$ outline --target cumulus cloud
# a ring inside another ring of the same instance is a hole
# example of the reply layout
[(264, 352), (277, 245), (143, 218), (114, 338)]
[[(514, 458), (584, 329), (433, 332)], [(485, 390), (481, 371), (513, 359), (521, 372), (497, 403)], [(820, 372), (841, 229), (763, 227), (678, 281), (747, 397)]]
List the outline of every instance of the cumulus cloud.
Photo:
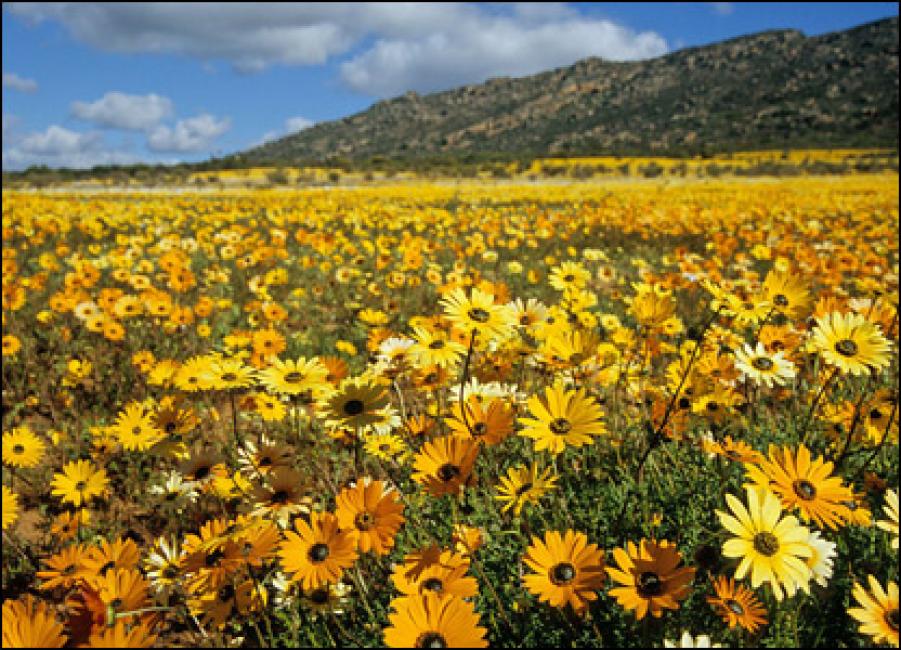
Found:
[(730, 2), (712, 2), (708, 4), (710, 5), (714, 13), (721, 16), (725, 16), (730, 15), (734, 12), (735, 8), (734, 3)]
[(96, 132), (82, 133), (76, 132), (57, 125), (51, 125), (43, 132), (32, 133), (24, 137), (19, 146), (25, 153), (54, 155), (63, 154), (69, 154), (97, 148), (102, 141), (102, 135)]
[(102, 127), (138, 131), (145, 131), (156, 126), (173, 113), (173, 106), (170, 99), (154, 94), (142, 95), (130, 95), (115, 91), (105, 93), (102, 98), (90, 103), (77, 101), (72, 104), (72, 114), (79, 119), (92, 122)]
[(256, 147), (310, 127), (314, 125), (315, 121), (309, 119), (301, 116), (296, 116), (285, 119), (283, 130), (271, 130), (267, 131), (258, 139), (250, 144), (251, 148)]
[(158, 126), (148, 134), (147, 143), (150, 150), (157, 152), (175, 152), (182, 153), (203, 151), (209, 149), (216, 138), (228, 131), (231, 124), (228, 118), (218, 119), (211, 115), (205, 113), (194, 117), (180, 120), (173, 127), (165, 126)]
[(285, 123), (285, 133), (291, 133), (298, 132), (314, 125), (314, 121), (301, 116), (297, 116), (286, 119)]
[[(107, 147), (102, 134), (98, 132), (81, 133), (56, 125), (50, 125), (45, 131), (29, 133), (16, 138), (14, 143), (2, 151), (2, 166), (4, 170), (22, 169), (32, 165), (46, 165), (52, 167), (87, 168), (103, 164), (127, 164), (137, 162), (139, 158), (132, 153)], [(4, 140), (14, 121), (12, 116), (3, 115)]]
[(22, 92), (29, 93), (33, 93), (38, 90), (38, 86), (37, 82), (31, 79), (21, 77), (15, 73), (7, 72), (3, 72), (2, 77), (2, 84), (4, 88), (10, 88)]
[(458, 21), (433, 32), (408, 38), (380, 39), (370, 49), (341, 65), (342, 78), (351, 88), (364, 93), (383, 97), (399, 94), (410, 88), (422, 91), (432, 91), (463, 84), (483, 81), (489, 77), (502, 75), (521, 76), (564, 65), (589, 56), (620, 60), (639, 59), (660, 55), (667, 51), (666, 40), (652, 32), (637, 33), (609, 21), (589, 19), (565, 12), (558, 12), (555, 17), (538, 19), (540, 14), (486, 17), (480, 13), (466, 13)]
[(78, 40), (111, 52), (180, 53), (205, 60), (228, 60), (238, 71), (253, 72), (274, 64), (317, 65), (361, 47), (362, 51), (341, 66), (341, 79), (355, 91), (383, 97), (411, 89), (427, 91), (481, 81), (491, 76), (528, 74), (590, 56), (626, 60), (653, 57), (667, 52), (667, 42), (655, 32), (636, 32), (609, 20), (586, 17), (565, 3), (520, 4), (418, 3), (226, 3), (213, 6), (201, 3), (11, 3), (8, 10), (29, 20), (57, 20)]

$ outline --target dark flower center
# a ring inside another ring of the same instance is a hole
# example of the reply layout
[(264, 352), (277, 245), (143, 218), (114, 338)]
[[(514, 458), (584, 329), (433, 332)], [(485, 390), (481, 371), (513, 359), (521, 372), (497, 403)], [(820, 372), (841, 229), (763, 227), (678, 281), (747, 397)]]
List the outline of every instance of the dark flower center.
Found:
[(643, 598), (649, 598), (657, 596), (662, 593), (664, 584), (659, 575), (653, 572), (644, 572), (638, 577), (636, 585), (639, 596)]
[(706, 406), (707, 410), (713, 412), (717, 411), (719, 409), (719, 405), (714, 401), (709, 401)]
[(283, 504), (287, 502), (289, 496), (287, 490), (278, 490), (273, 494), (271, 498), (271, 502), (277, 504)]
[(757, 369), (763, 371), (771, 370), (774, 365), (771, 359), (764, 357), (758, 357), (752, 360), (752, 366)]
[(166, 423), (164, 428), (167, 434), (171, 434), (175, 432), (176, 428), (176, 423), (173, 421), (171, 421)]
[(898, 632), (899, 630), (899, 609), (895, 608), (885, 614), (885, 621), (888, 625), (893, 631)]
[(220, 562), (224, 556), (224, 552), (220, 549), (216, 549), (216, 550), (206, 556), (205, 563), (207, 567), (211, 567), (218, 566)]
[(444, 341), (439, 339), (436, 339), (431, 342), (428, 347), (433, 350), (443, 349), (444, 345)]
[(295, 383), (300, 382), (303, 378), (303, 374), (297, 371), (293, 371), (288, 373), (284, 376), (284, 381), (290, 383)]
[(173, 566), (167, 566), (162, 572), (162, 576), (166, 579), (174, 579), (178, 574), (177, 569)]
[(730, 611), (739, 616), (743, 616), (745, 614), (745, 610), (743, 606), (737, 601), (733, 599), (729, 599), (725, 601), (725, 605)]
[(872, 409), (869, 415), (870, 419), (874, 420), (878, 420), (882, 418), (884, 414), (877, 408), (873, 408), (875, 409)]
[(447, 648), (448, 645), (442, 634), (434, 632), (427, 632), (418, 637), (415, 643), (415, 647), (420, 648)]
[(132, 434), (136, 436), (140, 435), (142, 431), (141, 427), (139, 426), (134, 426), (132, 430)]
[(556, 585), (563, 585), (571, 583), (575, 577), (576, 573), (575, 567), (569, 563), (564, 562), (556, 565), (551, 569), (550, 574), (551, 581)]
[(549, 428), (553, 433), (560, 435), (568, 433), (572, 427), (570, 423), (567, 419), (563, 418), (557, 418), (550, 423)]
[(210, 468), (206, 466), (201, 466), (196, 469), (194, 473), (195, 480), (201, 480), (207, 477), (210, 473)]
[(361, 400), (357, 399), (353, 399), (346, 402), (343, 407), (343, 410), (346, 415), (351, 417), (356, 416), (360, 414), (364, 411), (364, 404)]
[(320, 588), (315, 590), (309, 595), (309, 599), (314, 603), (319, 605), (323, 605), (327, 603), (329, 599), (329, 594), (327, 589)]
[(443, 592), (443, 583), (440, 579), (435, 577), (431, 577), (426, 580), (422, 583), (422, 588), (425, 590), (432, 591), (438, 593)]
[(473, 308), (468, 311), (467, 315), (473, 320), (480, 323), (486, 323), (490, 318), (490, 314), (485, 310), (481, 308)]
[(24, 445), (20, 444), (16, 444), (13, 448), (13, 452), (18, 455), (24, 453), (25, 449)]
[(329, 555), (329, 548), (327, 544), (321, 543), (316, 543), (310, 548), (309, 557), (313, 562), (320, 563), (326, 560)]
[(123, 604), (123, 602), (121, 598), (115, 598), (109, 603), (110, 607), (116, 610)]
[(683, 397), (679, 400), (678, 404), (681, 409), (685, 409), (689, 408), (691, 404), (690, 400), (687, 397)]
[(219, 589), (217, 595), (218, 599), (222, 602), (226, 602), (234, 598), (235, 594), (235, 588), (231, 585), (226, 585)]
[(374, 517), (370, 513), (366, 512), (362, 512), (355, 516), (354, 522), (357, 529), (365, 531), (370, 529), (374, 525), (375, 521)]
[(766, 556), (773, 556), (779, 551), (779, 541), (772, 533), (764, 531), (756, 534), (753, 540), (754, 549), (759, 553)]
[(86, 487), (86, 481), (82, 480), (79, 480), (75, 485), (75, 490), (79, 492), (83, 491)]
[(527, 481), (522, 484), (515, 492), (516, 496), (521, 496), (529, 491), (533, 487), (533, 483)]
[(450, 463), (446, 463), (438, 469), (437, 475), (443, 482), (449, 482), (460, 475), (460, 469), (456, 466)]
[(237, 375), (236, 374), (232, 372), (227, 372), (229, 373), (226, 373), (221, 376), (221, 380), (225, 382), (232, 382), (236, 380), (237, 379)]
[(575, 278), (576, 277), (572, 274), (567, 274), (563, 279), (567, 282), (572, 282)]
[(260, 458), (258, 465), (263, 466), (269, 466), (273, 464), (273, 460), (269, 455), (265, 455)]
[(817, 491), (814, 485), (805, 479), (799, 479), (794, 481), (792, 485), (795, 493), (800, 498), (808, 501), (813, 500), (816, 496)]
[(847, 357), (853, 357), (859, 350), (857, 343), (849, 339), (844, 339), (835, 343), (834, 349), (840, 354)]
[(483, 422), (478, 422), (473, 425), (473, 434), (476, 436), (482, 436), (486, 434), (488, 430), (487, 424)]
[(786, 296), (782, 294), (777, 294), (773, 299), (774, 305), (781, 307), (785, 307), (789, 305), (789, 302)]

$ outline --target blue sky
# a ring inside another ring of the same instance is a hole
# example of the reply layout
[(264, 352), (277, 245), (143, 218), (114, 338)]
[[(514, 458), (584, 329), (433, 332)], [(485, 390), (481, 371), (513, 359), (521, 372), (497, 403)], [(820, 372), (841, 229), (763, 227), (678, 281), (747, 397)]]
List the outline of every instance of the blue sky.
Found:
[(332, 120), (364, 110), (375, 101), (411, 90), (425, 93), (505, 75), (519, 76), (565, 65), (592, 55), (614, 60), (635, 60), (768, 29), (795, 28), (810, 36), (840, 30), (899, 13), (897, 3), (839, 3), (346, 3), (226, 3), (3, 3), (3, 169), (18, 169), (34, 164), (82, 167), (110, 163), (195, 161), (240, 150), (322, 121)]

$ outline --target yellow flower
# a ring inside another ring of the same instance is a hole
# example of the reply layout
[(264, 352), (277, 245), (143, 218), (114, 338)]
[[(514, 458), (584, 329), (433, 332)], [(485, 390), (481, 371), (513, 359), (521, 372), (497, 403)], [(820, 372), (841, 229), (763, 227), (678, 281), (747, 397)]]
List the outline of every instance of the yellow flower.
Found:
[(782, 513), (778, 497), (768, 490), (754, 487), (746, 487), (748, 508), (732, 495), (727, 494), (726, 498), (733, 515), (716, 511), (722, 526), (735, 536), (724, 543), (723, 552), (725, 557), (742, 559), (735, 572), (735, 579), (743, 579), (750, 571), (752, 587), (756, 588), (764, 582), (769, 582), (777, 599), (782, 601), (784, 589), (790, 597), (800, 588), (806, 592), (812, 573), (805, 561), (814, 554), (808, 543), (809, 529), (800, 525), (794, 516), (781, 517)]
[(60, 497), (64, 503), (68, 502), (78, 507), (87, 502), (93, 497), (106, 495), (108, 489), (109, 481), (104, 469), (98, 469), (88, 460), (78, 460), (67, 463), (60, 472), (55, 473), (51, 482), (51, 494)]
[(855, 582), (853, 595), (861, 607), (848, 609), (848, 614), (862, 624), (858, 627), (861, 634), (869, 635), (875, 643), (885, 643), (893, 647), (899, 647), (899, 591), (897, 583), (890, 581), (885, 591), (873, 575), (868, 575), (870, 589), (869, 593), (860, 584)]

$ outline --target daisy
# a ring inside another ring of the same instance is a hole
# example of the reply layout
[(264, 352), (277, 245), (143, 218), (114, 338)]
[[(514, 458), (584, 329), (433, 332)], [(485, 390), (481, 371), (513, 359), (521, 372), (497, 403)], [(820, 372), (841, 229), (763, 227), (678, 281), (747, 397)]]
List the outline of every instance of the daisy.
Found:
[(588, 396), (584, 389), (567, 390), (559, 380), (552, 386), (546, 387), (544, 399), (538, 396), (531, 396), (527, 402), (531, 418), (521, 418), (520, 422), (525, 426), (519, 434), (534, 439), (536, 451), (546, 450), (555, 455), (563, 451), (567, 446), (580, 447), (587, 444), (591, 444), (593, 436), (605, 433), (601, 407), (596, 401)]
[(10, 599), (3, 601), (2, 612), (2, 648), (62, 648), (67, 640), (63, 624), (57, 621), (54, 610), (43, 602), (35, 600), (32, 596), (28, 595), (16, 600)]
[(766, 624), (767, 610), (756, 597), (754, 592), (735, 582), (734, 578), (727, 578), (723, 575), (711, 579), (717, 596), (707, 597), (707, 601), (723, 619), (730, 629), (738, 625), (753, 634), (762, 625)]
[(720, 511), (716, 511), (721, 523), (734, 537), (725, 542), (722, 553), (725, 557), (742, 559), (735, 572), (736, 579), (743, 579), (750, 571), (752, 587), (757, 589), (764, 581), (769, 583), (777, 600), (783, 600), (783, 590), (791, 597), (799, 587), (806, 591), (812, 574), (806, 562), (814, 553), (809, 544), (809, 530), (799, 524), (794, 516), (783, 517), (778, 497), (768, 490), (750, 486), (746, 488), (748, 504), (747, 508), (733, 495), (727, 494), (726, 499), (734, 516)]
[(798, 509), (803, 520), (836, 530), (843, 521), (849, 520), (851, 515), (845, 503), (853, 498), (853, 492), (845, 485), (840, 477), (831, 476), (834, 465), (820, 457), (812, 459), (809, 451), (802, 443), (794, 454), (788, 445), (781, 449), (771, 444), (767, 459), (761, 459), (755, 464), (746, 464), (745, 468), (749, 478), (757, 487), (770, 489), (780, 498), (782, 507), (786, 510)]
[(476, 441), (453, 436), (446, 436), (424, 443), (414, 461), (414, 471), (412, 478), (424, 486), (428, 492), (434, 496), (441, 496), (445, 494), (457, 495), (465, 487), (471, 484), (473, 480), (472, 473), (473, 467), (480, 448)]
[(796, 375), (795, 365), (783, 356), (783, 352), (768, 353), (762, 343), (758, 342), (755, 349), (746, 343), (742, 349), (735, 352), (735, 366), (744, 376), (768, 387), (784, 385)]
[(852, 313), (843, 314), (836, 312), (831, 312), (816, 319), (817, 326), (814, 330), (811, 341), (826, 362), (845, 374), (859, 375), (888, 366), (891, 361), (891, 344), (883, 335), (879, 326), (867, 321), (863, 315)]
[(525, 503), (537, 503), (543, 495), (556, 487), (556, 482), (558, 478), (549, 467), (539, 473), (537, 462), (533, 462), (531, 467), (520, 466), (508, 469), (507, 476), (501, 478), (497, 489), (499, 494), (494, 498), (499, 501), (506, 502), (502, 508), (502, 512), (507, 512), (512, 508), (515, 516), (519, 516)]
[(523, 562), (536, 573), (524, 576), (523, 581), (529, 591), (551, 606), (561, 608), (569, 604), (577, 614), (583, 613), (591, 602), (597, 599), (597, 593), (605, 579), (603, 552), (594, 544), (590, 544), (585, 534), (571, 530), (562, 533), (548, 530), (543, 541), (537, 537), (532, 537), (532, 542), (523, 558)]
[(479, 616), (474, 609), (474, 604), (458, 597), (438, 595), (432, 592), (427, 592), (420, 595), (396, 600), (392, 604), (394, 612), (389, 615), (389, 625), (384, 632), (384, 642), (387, 647), (398, 648), (426, 648), (457, 647), (482, 648), (489, 647), (485, 637), (487, 630), (479, 625)]
[(60, 498), (65, 503), (72, 503), (76, 508), (96, 496), (103, 496), (108, 492), (109, 480), (104, 469), (98, 469), (89, 460), (78, 460), (70, 462), (63, 466), (62, 470), (54, 474), (51, 484), (51, 494)]
[(22, 468), (29, 468), (37, 466), (43, 457), (46, 447), (44, 441), (33, 432), (27, 425), (23, 425), (4, 433), (2, 437), (2, 462), (13, 467)]
[(290, 531), (285, 532), (286, 539), (282, 544), (278, 552), (284, 570), (291, 575), (291, 580), (300, 582), (303, 589), (314, 589), (324, 584), (337, 581), (345, 569), (351, 566), (357, 558), (357, 538), (349, 531), (340, 529), (338, 519), (330, 513), (311, 512), (309, 524), (300, 517), (295, 520), (296, 532)]
[(367, 477), (350, 487), (344, 489), (336, 496), (336, 514), (340, 527), (351, 532), (357, 541), (358, 550), (362, 553), (372, 551), (378, 556), (387, 554), (394, 545), (395, 535), (404, 521), (403, 511), (404, 507), (395, 491), (381, 481), (373, 481)]
[(899, 502), (898, 493), (892, 489), (887, 489), (885, 496), (885, 504), (883, 510), (888, 519), (879, 520), (875, 523), (878, 527), (894, 535), (891, 543), (892, 548), (897, 551), (899, 548)]
[(665, 609), (678, 609), (678, 602), (687, 597), (696, 570), (692, 567), (680, 567), (682, 556), (674, 545), (666, 540), (656, 541), (642, 539), (637, 547), (631, 540), (625, 548), (616, 548), (613, 555), (618, 568), (607, 567), (607, 575), (619, 586), (609, 591), (619, 604), (628, 610), (635, 610), (637, 620), (642, 620), (649, 611), (654, 618), (659, 618)]
[(860, 623), (859, 632), (870, 636), (875, 643), (884, 643), (897, 648), (899, 644), (899, 591), (897, 583), (890, 580), (886, 591), (873, 575), (868, 575), (870, 591), (866, 591), (863, 586), (855, 582), (853, 594), (860, 607), (848, 609), (848, 614)]

